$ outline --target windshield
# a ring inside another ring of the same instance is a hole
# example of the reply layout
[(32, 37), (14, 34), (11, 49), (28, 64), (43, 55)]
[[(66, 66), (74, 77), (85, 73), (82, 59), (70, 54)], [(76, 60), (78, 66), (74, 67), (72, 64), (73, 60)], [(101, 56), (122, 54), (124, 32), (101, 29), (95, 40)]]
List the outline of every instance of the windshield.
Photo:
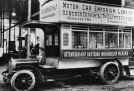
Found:
[(34, 28), (30, 30), (30, 50), (31, 56), (34, 56), (41, 55), (42, 51), (43, 53), (44, 47), (44, 33), (42, 29), (38, 28)]

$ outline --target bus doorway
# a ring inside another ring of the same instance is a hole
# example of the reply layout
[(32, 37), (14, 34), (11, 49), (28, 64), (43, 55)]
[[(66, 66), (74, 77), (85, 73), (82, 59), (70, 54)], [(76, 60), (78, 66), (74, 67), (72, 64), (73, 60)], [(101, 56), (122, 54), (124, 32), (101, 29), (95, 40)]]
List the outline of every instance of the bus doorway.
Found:
[(58, 29), (56, 28), (48, 28), (50, 29), (46, 29), (45, 33), (46, 31), (45, 36), (46, 42), (45, 40), (46, 44), (45, 42), (46, 53), (46, 57), (59, 57), (60, 53), (58, 52), (60, 51), (59, 47), (60, 49), (59, 44), (59, 36)]

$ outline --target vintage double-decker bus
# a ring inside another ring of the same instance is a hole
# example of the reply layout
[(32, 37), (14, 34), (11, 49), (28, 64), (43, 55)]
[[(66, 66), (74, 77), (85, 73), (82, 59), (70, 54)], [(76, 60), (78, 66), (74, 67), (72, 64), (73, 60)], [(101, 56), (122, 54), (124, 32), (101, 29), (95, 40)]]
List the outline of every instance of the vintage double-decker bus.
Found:
[[(132, 43), (133, 37), (132, 37), (134, 22), (134, 10), (126, 8), (120, 7), (116, 7), (104, 5), (100, 5), (82, 2), (78, 2), (69, 0), (51, 0), (47, 2), (41, 3), (40, 8), (40, 21), (29, 21), (24, 24), (25, 27), (37, 28), (33, 34), (36, 33), (32, 39), (36, 42), (31, 45), (38, 43), (38, 48), (31, 48), (31, 56), (27, 58), (23, 59), (21, 58), (17, 59), (13, 59), (9, 62), (8, 71), (3, 72), (4, 78), (6, 82), (10, 82), (11, 86), (16, 90), (30, 90), (34, 88), (38, 84), (41, 82), (45, 82), (49, 81), (60, 80), (66, 77), (72, 77), (78, 75), (91, 77), (96, 77), (100, 79), (105, 83), (110, 84), (117, 82), (120, 77), (125, 76), (129, 76), (133, 75), (133, 47)], [(41, 42), (37, 42), (38, 39)]]

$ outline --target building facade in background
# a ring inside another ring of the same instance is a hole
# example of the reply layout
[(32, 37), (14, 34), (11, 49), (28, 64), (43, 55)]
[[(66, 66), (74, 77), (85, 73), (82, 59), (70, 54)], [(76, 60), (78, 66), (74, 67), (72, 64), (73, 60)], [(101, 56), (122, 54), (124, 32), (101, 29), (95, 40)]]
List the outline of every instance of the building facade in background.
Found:
[[(0, 53), (2, 56), (3, 52), (5, 54), (9, 52), (9, 50), (16, 51), (18, 51), (19, 47), (23, 47), (21, 46), (24, 45), (22, 41), (22, 38), (24, 41), (24, 37), (23, 39), (22, 37), (20, 41), (20, 36), (21, 36), (25, 37), (24, 36), (26, 33), (27, 29), (21, 27), (21, 24), (25, 21), (27, 20), (28, 4), (28, 0), (0, 0), (0, 45), (1, 53)], [(39, 4), (38, 0), (32, 0), (31, 14), (33, 14), (39, 11)], [(33, 17), (30, 18), (32, 19), (38, 19), (39, 15), (39, 14)]]

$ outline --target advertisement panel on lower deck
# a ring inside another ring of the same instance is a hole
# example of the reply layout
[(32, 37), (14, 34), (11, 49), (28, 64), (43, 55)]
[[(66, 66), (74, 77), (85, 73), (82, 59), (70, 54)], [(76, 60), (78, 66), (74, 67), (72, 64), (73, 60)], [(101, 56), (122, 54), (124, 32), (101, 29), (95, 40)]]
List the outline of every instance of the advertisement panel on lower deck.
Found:
[(132, 51), (128, 50), (119, 49), (121, 50), (118, 49), (114, 49), (116, 50), (64, 50), (62, 56), (63, 54), (63, 58), (71, 58), (80, 57), (84, 57), (91, 58), (89, 57), (94, 58), (92, 57), (96, 58), (100, 57), (98, 58), (105, 57), (114, 57), (112, 58), (117, 57), (115, 58), (120, 57), (128, 57), (132, 55)]

